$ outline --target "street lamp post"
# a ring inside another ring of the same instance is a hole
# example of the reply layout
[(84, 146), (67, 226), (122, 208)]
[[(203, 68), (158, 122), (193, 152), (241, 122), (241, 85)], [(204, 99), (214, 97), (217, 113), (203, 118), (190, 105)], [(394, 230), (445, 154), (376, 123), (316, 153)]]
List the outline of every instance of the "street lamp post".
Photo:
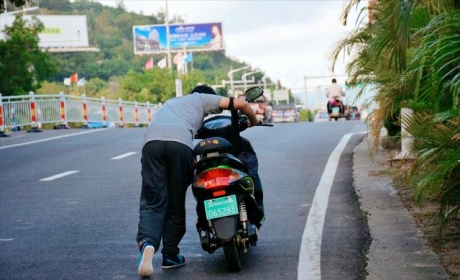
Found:
[[(247, 83), (248, 79), (247, 81), (246, 77), (252, 74), (260, 72), (261, 71), (254, 71), (252, 72), (245, 73), (242, 75), (242, 79), (244, 82), (244, 91), (246, 91), (247, 87)], [(254, 82), (254, 76), (253, 79), (252, 78), (251, 82)]]
[(235, 72), (250, 68), (250, 66), (247, 66), (239, 68), (233, 70), (232, 68), (228, 73), (228, 77), (230, 78), (231, 92), (233, 95), (234, 93), (233, 77), (233, 73), (235, 73)]

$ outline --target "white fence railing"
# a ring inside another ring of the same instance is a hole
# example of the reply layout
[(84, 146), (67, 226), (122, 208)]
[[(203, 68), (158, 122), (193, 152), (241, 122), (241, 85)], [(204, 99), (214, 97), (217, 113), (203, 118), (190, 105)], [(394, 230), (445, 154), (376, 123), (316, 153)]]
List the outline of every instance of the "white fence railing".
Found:
[(119, 100), (112, 100), (103, 98), (89, 98), (84, 95), (80, 96), (65, 95), (63, 93), (52, 95), (37, 95), (30, 91), (29, 95), (13, 96), (9, 96), (3, 97), (0, 93), (0, 135), (4, 135), (6, 130), (14, 131), (19, 127), (30, 126), (32, 130), (36, 131), (40, 129), (43, 124), (54, 124), (56, 128), (67, 127), (68, 123), (81, 123), (83, 127), (89, 127), (95, 124), (106, 127), (112, 124), (122, 128), (126, 124), (131, 124), (135, 126), (144, 125), (148, 125), (157, 111), (161, 106), (161, 104), (142, 103)]

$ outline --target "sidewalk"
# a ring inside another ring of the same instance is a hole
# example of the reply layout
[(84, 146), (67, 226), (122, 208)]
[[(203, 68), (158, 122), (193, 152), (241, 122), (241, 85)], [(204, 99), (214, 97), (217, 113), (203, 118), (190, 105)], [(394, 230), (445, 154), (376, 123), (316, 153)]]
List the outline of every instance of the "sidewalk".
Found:
[(353, 171), (355, 188), (361, 204), (362, 209), (367, 215), (371, 238), (371, 245), (367, 256), (368, 260), (367, 269), (369, 280), (381, 280), (386, 279), (390, 280), (401, 279), (426, 280), (449, 279), (448, 275), (435, 254), (423, 238), (411, 216), (402, 203), (396, 191), (392, 186), (391, 178), (383, 176), (375, 176), (378, 171), (388, 168), (380, 163), (389, 158), (381, 147), (372, 160), (368, 153), (368, 143), (366, 137), (354, 148)]

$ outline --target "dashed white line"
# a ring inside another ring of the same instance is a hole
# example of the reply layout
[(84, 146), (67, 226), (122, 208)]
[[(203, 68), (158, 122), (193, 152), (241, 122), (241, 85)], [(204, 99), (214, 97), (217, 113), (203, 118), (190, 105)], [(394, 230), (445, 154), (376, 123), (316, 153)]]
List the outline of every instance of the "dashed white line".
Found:
[(50, 181), (63, 177), (76, 173), (81, 172), (77, 170), (75, 171), (69, 171), (58, 174), (56, 174), (56, 175), (41, 179), (38, 181)]
[(137, 153), (138, 152), (129, 152), (124, 154), (111, 158), (113, 160), (117, 160), (133, 155)]
[(14, 240), (11, 238), (0, 238), (0, 242), (9, 242)]

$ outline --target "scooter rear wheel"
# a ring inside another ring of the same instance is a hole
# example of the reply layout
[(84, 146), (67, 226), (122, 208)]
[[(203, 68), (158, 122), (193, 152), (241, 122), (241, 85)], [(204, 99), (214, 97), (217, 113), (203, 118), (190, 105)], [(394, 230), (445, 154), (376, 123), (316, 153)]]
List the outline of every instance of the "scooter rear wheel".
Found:
[(237, 239), (235, 238), (234, 238), (230, 241), (226, 242), (223, 244), (223, 248), (227, 264), (229, 270), (233, 272), (237, 272), (241, 270), (242, 266), (241, 260), (240, 257), (240, 253)]

